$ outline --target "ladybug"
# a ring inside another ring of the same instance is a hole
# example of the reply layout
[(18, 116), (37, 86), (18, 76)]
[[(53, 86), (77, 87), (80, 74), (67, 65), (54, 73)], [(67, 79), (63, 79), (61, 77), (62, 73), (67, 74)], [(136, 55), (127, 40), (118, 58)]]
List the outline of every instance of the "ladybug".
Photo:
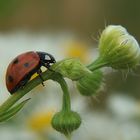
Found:
[(37, 52), (31, 51), (19, 55), (10, 63), (7, 69), (6, 76), (6, 84), (8, 91), (12, 94), (17, 91), (17, 90), (25, 85), (29, 80), (33, 74), (37, 72), (39, 75), (42, 81), (43, 86), (43, 79), (40, 74), (42, 73), (41, 68), (41, 66), (45, 66), (46, 68), (50, 70), (51, 63), (52, 64), (56, 62), (54, 57), (52, 55), (45, 52)]

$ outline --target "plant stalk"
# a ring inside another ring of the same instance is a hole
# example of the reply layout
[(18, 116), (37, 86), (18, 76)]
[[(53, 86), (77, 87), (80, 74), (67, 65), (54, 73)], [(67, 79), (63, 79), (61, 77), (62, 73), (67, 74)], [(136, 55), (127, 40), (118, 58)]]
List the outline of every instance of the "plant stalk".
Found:
[(88, 65), (87, 68), (92, 71), (94, 71), (100, 68), (107, 66), (108, 63), (104, 61), (101, 57), (98, 57), (95, 61)]
[(51, 79), (58, 82), (60, 85), (62, 89), (63, 93), (63, 100), (62, 109), (63, 111), (67, 111), (67, 112), (71, 110), (71, 104), (70, 97), (67, 84), (63, 77), (62, 78), (62, 74), (61, 76), (58, 72), (58, 74), (52, 77)]
[[(38, 85), (42, 83), (42, 81), (39, 77), (38, 75), (37, 77), (28, 83), (22, 88), (17, 91), (17, 92), (12, 95), (1, 105), (0, 106), (0, 114), (5, 113), (3, 112), (7, 111), (20, 99), (30, 91)], [(41, 74), (44, 80), (44, 81), (50, 79), (54, 72), (50, 71), (46, 70), (48, 71), (46, 71)]]

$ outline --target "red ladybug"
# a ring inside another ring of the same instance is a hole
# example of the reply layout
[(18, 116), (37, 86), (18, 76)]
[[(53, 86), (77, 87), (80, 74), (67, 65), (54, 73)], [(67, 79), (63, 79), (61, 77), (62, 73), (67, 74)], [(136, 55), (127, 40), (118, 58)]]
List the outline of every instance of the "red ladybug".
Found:
[[(19, 88), (24, 86), (29, 80), (33, 74), (37, 72), (42, 80), (43, 80), (40, 74), (42, 72), (40, 68), (41, 66), (45, 66), (48, 70), (50, 66), (50, 65), (56, 62), (53, 56), (50, 54), (43, 52), (35, 52), (31, 51), (29, 52), (28, 52), (21, 54), (14, 59), (9, 65), (7, 69), (6, 76), (6, 85), (8, 90), (11, 94), (17, 91)], [(43, 85), (43, 82), (42, 83)]]

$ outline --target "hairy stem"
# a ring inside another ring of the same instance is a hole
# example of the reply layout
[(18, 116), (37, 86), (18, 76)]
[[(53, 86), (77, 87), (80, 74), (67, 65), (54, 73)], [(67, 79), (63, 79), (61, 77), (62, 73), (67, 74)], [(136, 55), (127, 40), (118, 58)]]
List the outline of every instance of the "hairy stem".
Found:
[(71, 134), (70, 134), (66, 136), (67, 138), (67, 140), (71, 140)]

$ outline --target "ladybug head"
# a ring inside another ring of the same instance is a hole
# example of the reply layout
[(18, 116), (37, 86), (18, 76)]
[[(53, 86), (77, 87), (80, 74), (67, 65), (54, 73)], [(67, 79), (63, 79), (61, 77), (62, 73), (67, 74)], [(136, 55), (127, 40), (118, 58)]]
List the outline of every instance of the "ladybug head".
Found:
[(40, 58), (40, 62), (41, 60), (42, 65), (47, 66), (51, 64), (51, 63), (55, 63), (56, 62), (54, 57), (52, 55), (45, 52), (36, 52), (39, 56)]

